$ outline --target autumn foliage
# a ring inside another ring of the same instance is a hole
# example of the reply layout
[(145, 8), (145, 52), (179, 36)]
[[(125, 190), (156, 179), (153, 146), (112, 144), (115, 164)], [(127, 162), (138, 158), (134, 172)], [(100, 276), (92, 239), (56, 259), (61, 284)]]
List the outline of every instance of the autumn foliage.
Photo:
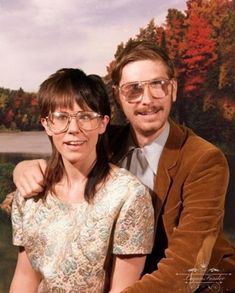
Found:
[[(138, 34), (133, 38), (127, 41), (136, 40), (151, 40), (168, 53), (175, 63), (177, 71), (177, 78), (179, 87), (177, 101), (174, 106), (172, 115), (181, 123), (187, 125), (193, 129), (199, 134), (217, 144), (230, 146), (230, 150), (235, 148), (235, 0), (190, 0), (186, 2), (188, 8), (184, 12), (173, 9), (169, 9), (166, 18), (166, 22), (160, 26), (156, 25), (153, 18), (145, 28), (141, 28)], [(118, 48), (115, 57), (119, 55), (125, 45), (123, 42)], [(113, 59), (108, 68), (109, 72), (114, 61)]]
[(24, 92), (21, 88), (17, 91), (1, 88), (0, 89), (0, 130), (4, 130), (8, 129), (15, 130), (37, 130), (41, 129), (39, 122), (38, 101), (35, 93), (28, 93)]

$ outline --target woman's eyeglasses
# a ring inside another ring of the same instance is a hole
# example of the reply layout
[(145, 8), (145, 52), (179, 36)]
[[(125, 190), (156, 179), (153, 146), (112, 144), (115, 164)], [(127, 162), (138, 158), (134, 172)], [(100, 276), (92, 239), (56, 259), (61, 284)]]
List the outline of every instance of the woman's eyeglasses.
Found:
[(94, 130), (98, 127), (101, 120), (103, 116), (95, 112), (89, 111), (79, 111), (75, 114), (70, 114), (66, 112), (54, 112), (49, 114), (46, 118), (47, 124), (50, 130), (55, 133), (60, 133), (65, 132), (68, 128), (72, 118), (76, 119), (76, 121), (79, 127), (83, 130)]

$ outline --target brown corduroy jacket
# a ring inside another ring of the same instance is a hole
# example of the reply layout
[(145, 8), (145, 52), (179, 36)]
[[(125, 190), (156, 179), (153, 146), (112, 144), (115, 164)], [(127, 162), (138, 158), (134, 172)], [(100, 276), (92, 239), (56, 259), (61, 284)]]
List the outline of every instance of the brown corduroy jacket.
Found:
[[(156, 196), (155, 200), (156, 222), (156, 234), (153, 252), (147, 258), (144, 277), (132, 286), (123, 291), (123, 293), (150, 293), (195, 292), (201, 282), (201, 287), (209, 287), (209, 291), (217, 286), (222, 293), (229, 289), (235, 289), (233, 282), (235, 278), (235, 249), (226, 239), (223, 234), (224, 201), (228, 183), (229, 175), (227, 162), (221, 151), (213, 145), (196, 135), (189, 129), (170, 121), (170, 133), (160, 158), (154, 189)], [(119, 160), (123, 154), (129, 131), (129, 125), (111, 132), (111, 137), (114, 162)]]

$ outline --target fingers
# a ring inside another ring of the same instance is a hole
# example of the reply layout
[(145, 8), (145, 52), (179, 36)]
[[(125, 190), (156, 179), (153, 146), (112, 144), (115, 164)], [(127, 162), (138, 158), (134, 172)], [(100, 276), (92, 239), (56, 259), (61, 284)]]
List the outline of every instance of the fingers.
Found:
[(33, 160), (31, 161), (23, 161), (18, 164), (15, 168), (14, 172), (13, 173), (13, 179), (16, 186), (22, 196), (26, 197), (30, 197), (39, 193), (43, 191), (43, 180), (44, 182), (43, 173), (41, 172), (45, 171), (46, 162), (42, 162), (45, 160)]
[(43, 191), (43, 186), (39, 184), (35, 181), (35, 179), (30, 180), (30, 177), (29, 179), (29, 183), (26, 179), (26, 181), (22, 180), (16, 184), (17, 188), (23, 197), (27, 198), (30, 197), (34, 196)]
[(0, 205), (0, 208), (4, 211), (9, 215), (11, 214), (11, 208), (14, 195), (15, 191), (10, 193), (9, 193), (4, 200)]

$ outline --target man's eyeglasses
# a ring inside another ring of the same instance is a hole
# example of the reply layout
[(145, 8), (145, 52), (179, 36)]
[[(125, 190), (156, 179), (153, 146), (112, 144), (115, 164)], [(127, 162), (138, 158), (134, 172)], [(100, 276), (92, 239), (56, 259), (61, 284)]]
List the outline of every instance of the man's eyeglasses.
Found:
[(55, 133), (60, 133), (65, 132), (68, 128), (72, 118), (75, 118), (78, 125), (82, 130), (94, 130), (98, 127), (101, 120), (103, 116), (95, 112), (89, 111), (79, 111), (75, 114), (70, 114), (66, 112), (54, 112), (49, 114), (46, 118), (47, 124), (50, 130)]
[(132, 82), (124, 84), (119, 87), (120, 92), (125, 98), (127, 102), (132, 103), (140, 102), (142, 99), (145, 85), (147, 85), (153, 97), (159, 99), (163, 98), (168, 95), (169, 91), (169, 84), (170, 86), (172, 80), (170, 79), (151, 79), (151, 80)]

